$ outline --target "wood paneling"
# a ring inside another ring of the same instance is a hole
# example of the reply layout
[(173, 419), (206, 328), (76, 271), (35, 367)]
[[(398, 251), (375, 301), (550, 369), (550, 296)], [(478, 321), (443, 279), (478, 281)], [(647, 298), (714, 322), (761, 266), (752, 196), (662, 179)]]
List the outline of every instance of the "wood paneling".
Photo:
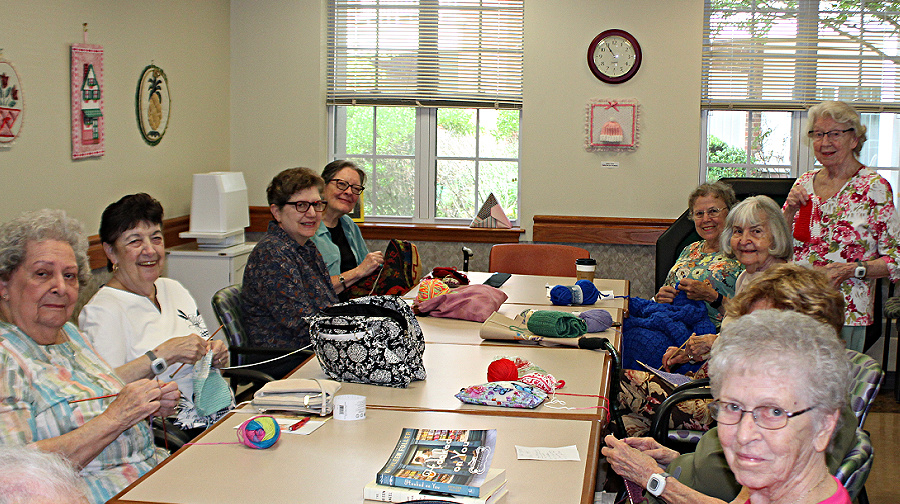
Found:
[(589, 243), (648, 245), (655, 245), (657, 238), (673, 223), (675, 219), (612, 218), (601, 217), (534, 215), (533, 242)]

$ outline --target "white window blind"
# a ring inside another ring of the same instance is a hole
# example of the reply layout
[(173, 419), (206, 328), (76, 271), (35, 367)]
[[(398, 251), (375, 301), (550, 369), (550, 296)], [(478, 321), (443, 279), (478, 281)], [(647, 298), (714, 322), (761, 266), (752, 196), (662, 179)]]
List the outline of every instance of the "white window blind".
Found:
[(523, 26), (523, 0), (331, 0), (329, 4), (327, 53), (327, 104), (332, 105), (403, 105), (408, 106), (522, 108)]
[(850, 102), (860, 111), (900, 111), (900, 1), (840, 0), (800, 0), (788, 1), (766, 0), (707, 0), (705, 13), (707, 17), (702, 60), (703, 84), (701, 104), (704, 109), (765, 110), (801, 110), (823, 100), (841, 100)]

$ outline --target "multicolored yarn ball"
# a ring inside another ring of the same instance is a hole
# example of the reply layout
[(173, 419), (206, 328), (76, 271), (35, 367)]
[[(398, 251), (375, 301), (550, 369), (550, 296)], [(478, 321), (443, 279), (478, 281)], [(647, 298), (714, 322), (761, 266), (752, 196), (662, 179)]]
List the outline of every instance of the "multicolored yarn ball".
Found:
[(519, 377), (518, 367), (511, 359), (501, 358), (493, 361), (489, 366), (487, 372), (487, 377), (489, 382), (506, 381), (517, 381)]
[(430, 299), (434, 297), (448, 293), (451, 289), (441, 279), (425, 279), (420, 282), (418, 292), (416, 298), (416, 302), (419, 303)]
[(265, 449), (274, 445), (280, 437), (280, 428), (274, 417), (267, 415), (260, 415), (251, 418), (242, 423), (237, 430), (237, 435), (240, 442), (249, 447), (257, 449)]

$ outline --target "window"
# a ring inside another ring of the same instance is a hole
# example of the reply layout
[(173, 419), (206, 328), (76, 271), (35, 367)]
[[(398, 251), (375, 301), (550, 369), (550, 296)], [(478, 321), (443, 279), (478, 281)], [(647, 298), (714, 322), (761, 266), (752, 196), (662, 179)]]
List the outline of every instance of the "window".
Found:
[(793, 177), (812, 168), (816, 161), (805, 139), (806, 111), (809, 106), (824, 100), (849, 101), (860, 113), (869, 130), (860, 160), (889, 180), (896, 191), (900, 166), (900, 32), (900, 1), (828, 0), (712, 0), (707, 2), (705, 40), (702, 64), (702, 125), (707, 134), (701, 147), (703, 179), (712, 180), (725, 176)]
[(518, 211), (519, 124), (522, 101), (523, 7), (522, 0), (407, 0), (359, 2), (332, 0), (329, 5), (328, 62), (329, 152), (332, 159), (353, 159), (368, 175), (363, 201), (366, 217), (427, 222), (450, 220), (470, 221), (491, 192), (514, 220)]

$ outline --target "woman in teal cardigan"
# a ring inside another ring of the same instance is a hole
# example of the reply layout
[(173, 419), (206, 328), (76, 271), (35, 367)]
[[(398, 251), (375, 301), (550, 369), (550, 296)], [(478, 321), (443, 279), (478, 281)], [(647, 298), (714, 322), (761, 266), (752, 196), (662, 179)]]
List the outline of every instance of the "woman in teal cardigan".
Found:
[(359, 228), (349, 215), (354, 209), (364, 189), (365, 173), (352, 162), (345, 160), (335, 160), (324, 167), (322, 174), (325, 184), (323, 195), (328, 204), (319, 227), (312, 240), (321, 254), (331, 276), (332, 284), (341, 299), (345, 300), (347, 287), (355, 283), (373, 272), (385, 262), (382, 251), (369, 252)]

